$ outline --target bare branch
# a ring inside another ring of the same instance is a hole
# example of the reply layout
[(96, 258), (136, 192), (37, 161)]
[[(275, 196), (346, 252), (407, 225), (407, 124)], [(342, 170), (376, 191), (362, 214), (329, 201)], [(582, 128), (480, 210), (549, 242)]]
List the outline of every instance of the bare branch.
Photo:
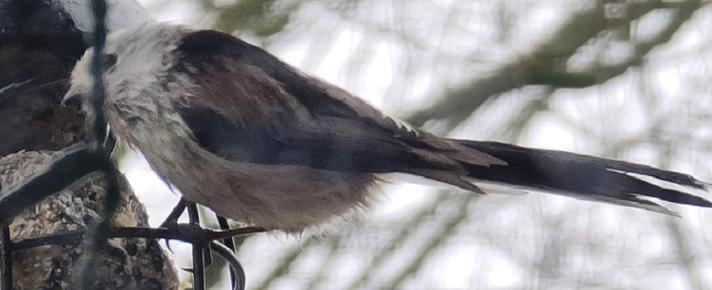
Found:
[(626, 21), (631, 22), (656, 9), (666, 8), (674, 11), (673, 18), (658, 36), (648, 41), (641, 42), (635, 45), (636, 56), (621, 63), (606, 67), (598, 67), (588, 72), (567, 72), (564, 61), (574, 55), (577, 49), (606, 29), (605, 25), (599, 20), (600, 10), (590, 9), (576, 13), (548, 41), (532, 52), (530, 57), (521, 59), (503, 67), (493, 74), (477, 79), (470, 83), (449, 92), (434, 105), (413, 114), (407, 118), (413, 125), (422, 126), (426, 121), (434, 119), (447, 121), (448, 128), (452, 128), (466, 118), (489, 99), (507, 91), (527, 85), (545, 85), (580, 88), (602, 83), (623, 73), (632, 66), (640, 64), (645, 56), (654, 48), (667, 42), (701, 5), (701, 1), (689, 1), (665, 4), (655, 1), (630, 4), (631, 13)]

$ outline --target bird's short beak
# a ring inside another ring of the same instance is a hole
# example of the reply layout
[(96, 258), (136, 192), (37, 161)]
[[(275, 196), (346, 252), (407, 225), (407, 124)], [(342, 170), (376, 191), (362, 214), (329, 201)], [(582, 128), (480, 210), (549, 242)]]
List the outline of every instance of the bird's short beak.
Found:
[(82, 97), (81, 99), (81, 94), (79, 94), (70, 89), (65, 95), (62, 100), (60, 104), (65, 107), (73, 107), (77, 109), (79, 109), (81, 105)]

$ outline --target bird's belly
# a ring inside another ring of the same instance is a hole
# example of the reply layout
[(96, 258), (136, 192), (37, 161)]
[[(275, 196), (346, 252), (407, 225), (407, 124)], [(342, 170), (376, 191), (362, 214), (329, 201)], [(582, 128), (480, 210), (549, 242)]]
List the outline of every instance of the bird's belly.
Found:
[(308, 227), (326, 224), (367, 204), (369, 199), (369, 188), (374, 180), (373, 175), (319, 170), (304, 166), (286, 165), (267, 165), (224, 160), (211, 154), (205, 154), (198, 148), (193, 154), (184, 151), (183, 156), (160, 160), (149, 160), (152, 166), (181, 191), (182, 195), (189, 200), (205, 205), (222, 215), (251, 225), (290, 231), (300, 231)]

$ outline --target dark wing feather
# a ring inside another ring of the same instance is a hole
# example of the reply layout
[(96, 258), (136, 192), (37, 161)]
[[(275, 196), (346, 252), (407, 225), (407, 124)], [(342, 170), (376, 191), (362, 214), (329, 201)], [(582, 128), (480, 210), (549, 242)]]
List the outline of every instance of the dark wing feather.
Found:
[(227, 159), (269, 164), (292, 164), (309, 166), (320, 169), (374, 173), (398, 171), (412, 173), (451, 183), (474, 190), (474, 186), (459, 179), (467, 173), (460, 162), (485, 166), (502, 161), (470, 148), (468, 154), (460, 154), (458, 144), (401, 126), (364, 102), (342, 90), (317, 79), (306, 76), (262, 50), (229, 35), (213, 31), (197, 31), (186, 35), (176, 50), (177, 64), (173, 69), (182, 74), (188, 74), (197, 85), (177, 102), (177, 109), (188, 124), (203, 147)]
[[(318, 128), (299, 126), (286, 128), (282, 131), (269, 133), (236, 124), (219, 112), (201, 107), (179, 107), (179, 112), (193, 132), (198, 143), (207, 150), (225, 159), (235, 161), (244, 161), (263, 164), (285, 164), (309, 166), (314, 168), (352, 172), (389, 172), (403, 170), (408, 161), (416, 164), (421, 160), (416, 154), (408, 153), (407, 145), (381, 134), (362, 130), (346, 119), (322, 117), (319, 121), (324, 123)], [(451, 169), (454, 167), (442, 165), (442, 169)]]

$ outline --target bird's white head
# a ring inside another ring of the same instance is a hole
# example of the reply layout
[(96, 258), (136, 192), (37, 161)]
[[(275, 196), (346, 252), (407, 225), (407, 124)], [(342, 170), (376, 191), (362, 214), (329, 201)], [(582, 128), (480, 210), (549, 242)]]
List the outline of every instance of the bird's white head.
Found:
[[(118, 85), (125, 87), (138, 89), (155, 80), (166, 67), (170, 66), (170, 52), (176, 47), (176, 43), (188, 29), (180, 26), (170, 25), (162, 25), (158, 23), (151, 23), (114, 32), (108, 35), (105, 48), (102, 53), (103, 69), (103, 75), (108, 98), (112, 97)], [(89, 95), (92, 86), (91, 65), (95, 52), (93, 48), (89, 48), (76, 64), (71, 74), (70, 87), (62, 100), (62, 104), (80, 103)]]
[[(94, 48), (89, 48), (78, 62), (73, 69), (70, 79), (70, 87), (62, 100), (62, 105), (73, 105), (83, 101), (90, 94), (92, 86), (91, 65), (94, 54)], [(117, 58), (117, 54), (105, 54), (102, 58), (104, 69), (115, 65)]]

